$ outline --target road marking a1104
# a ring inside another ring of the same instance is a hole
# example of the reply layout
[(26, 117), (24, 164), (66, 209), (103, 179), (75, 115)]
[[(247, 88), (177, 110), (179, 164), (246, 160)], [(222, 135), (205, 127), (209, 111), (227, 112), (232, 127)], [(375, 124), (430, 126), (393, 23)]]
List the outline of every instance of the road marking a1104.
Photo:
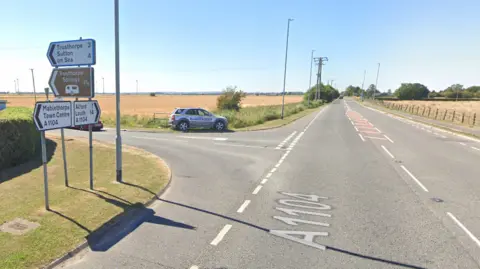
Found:
[[(326, 210), (332, 210), (331, 206), (320, 202), (329, 198), (312, 194), (304, 194), (284, 192), (279, 193), (290, 198), (286, 199), (279, 199), (277, 202), (283, 206), (279, 207), (276, 207), (275, 209), (288, 215), (295, 217), (273, 216), (273, 218), (286, 224), (292, 226), (296, 226), (300, 223), (310, 225), (327, 228), (331, 226), (328, 222), (307, 220), (300, 218), (294, 218), (303, 215), (309, 215), (330, 218), (331, 214), (320, 212)], [(326, 237), (330, 233), (323, 231), (288, 230), (270, 230), (269, 232), (274, 235), (286, 239), (308, 246), (326, 251), (326, 246), (314, 242), (317, 237)], [(285, 206), (292, 207), (292, 208), (283, 207)]]

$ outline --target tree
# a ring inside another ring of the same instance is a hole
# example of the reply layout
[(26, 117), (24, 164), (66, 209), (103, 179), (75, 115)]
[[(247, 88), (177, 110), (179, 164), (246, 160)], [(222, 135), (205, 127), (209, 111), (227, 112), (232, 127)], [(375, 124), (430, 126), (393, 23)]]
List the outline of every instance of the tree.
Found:
[(217, 109), (237, 110), (237, 112), (240, 108), (241, 102), (246, 96), (246, 93), (240, 90), (235, 86), (229, 86), (222, 90), (222, 94), (217, 98)]
[(373, 93), (375, 92), (375, 96), (376, 95), (380, 93), (376, 88), (374, 84), (371, 84), (368, 88), (366, 92), (366, 96), (369, 97), (373, 97)]
[[(320, 99), (325, 101), (326, 102), (330, 102), (334, 99), (339, 98), (340, 94), (337, 89), (336, 89), (330, 85), (328, 85), (320, 84)], [(315, 84), (314, 86), (309, 89), (304, 95), (304, 100), (314, 100), (316, 96), (316, 93), (317, 89)]]
[(387, 93), (388, 96), (392, 96), (392, 91), (393, 90), (389, 89), (388, 88)]
[(428, 97), (429, 91), (427, 87), (419, 83), (402, 83), (400, 87), (395, 91), (394, 95), (398, 97), (401, 100), (417, 100), (422, 99), (426, 97)]
[(480, 92), (480, 86), (472, 86), (470, 87), (465, 89), (465, 91), (467, 91), (471, 93), (476, 93)]
[(360, 96), (360, 95), (362, 91), (360, 87), (356, 86), (353, 86), (351, 85), (347, 87), (345, 91), (345, 95), (350, 96)]

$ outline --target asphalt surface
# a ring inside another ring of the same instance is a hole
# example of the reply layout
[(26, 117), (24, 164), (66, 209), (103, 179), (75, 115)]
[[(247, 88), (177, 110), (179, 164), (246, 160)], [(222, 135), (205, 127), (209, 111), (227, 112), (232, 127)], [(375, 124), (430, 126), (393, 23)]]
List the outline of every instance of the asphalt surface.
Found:
[[(162, 157), (172, 167), (173, 177), (171, 187), (152, 207), (156, 214), (108, 249), (89, 251), (70, 260), (61, 267), (68, 268), (368, 268), (480, 268), (480, 146), (479, 142), (440, 131), (364, 107), (352, 101), (337, 100), (317, 113), (307, 116), (285, 127), (264, 131), (229, 133), (156, 133), (122, 132), (123, 143), (145, 149)], [(109, 131), (94, 134), (95, 139), (114, 142), (115, 133)], [(86, 132), (68, 131), (66, 136), (87, 136)]]

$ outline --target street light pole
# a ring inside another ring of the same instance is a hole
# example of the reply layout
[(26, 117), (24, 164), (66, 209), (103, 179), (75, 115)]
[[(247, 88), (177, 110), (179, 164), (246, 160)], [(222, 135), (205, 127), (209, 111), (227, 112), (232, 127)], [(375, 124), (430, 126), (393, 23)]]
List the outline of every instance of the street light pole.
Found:
[(290, 22), (294, 20), (289, 18), (287, 24), (287, 33), (286, 44), (285, 57), (284, 74), (283, 87), (282, 100), (282, 104), (281, 119), (285, 118), (284, 117), (284, 106), (285, 92), (286, 82), (287, 64), (288, 51), (289, 35), (289, 30)]
[(35, 102), (37, 102), (36, 95), (35, 81), (34, 74), (34, 70), (33, 68), (29, 69), (31, 70), (32, 78), (33, 88), (34, 94), (34, 98)]
[(378, 63), (377, 73), (375, 87), (373, 94), (373, 99), (375, 99), (375, 96), (377, 89), (378, 80), (380, 67), (380, 63)]
[(308, 104), (310, 104), (310, 95), (309, 91), (311, 88), (312, 71), (313, 63), (313, 55), (315, 51), (316, 50), (312, 50), (311, 53), (310, 71), (309, 82), (309, 86), (307, 90), (307, 96)]
[(114, 14), (115, 50), (115, 82), (116, 104), (116, 178), (117, 182), (122, 182), (122, 142), (120, 128), (121, 121), (120, 114), (120, 73), (119, 40), (119, 0), (114, 0)]

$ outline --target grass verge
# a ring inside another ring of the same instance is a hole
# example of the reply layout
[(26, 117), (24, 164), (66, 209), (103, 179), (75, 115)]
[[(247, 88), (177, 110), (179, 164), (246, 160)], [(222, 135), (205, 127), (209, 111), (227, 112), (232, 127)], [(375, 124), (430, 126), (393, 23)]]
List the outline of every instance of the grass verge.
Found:
[(125, 147), (123, 155), (123, 177), (126, 184), (115, 183), (115, 150), (113, 145), (94, 142), (94, 191), (89, 191), (89, 169), (88, 144), (86, 140), (71, 139), (66, 141), (68, 172), (70, 187), (65, 187), (63, 165), (60, 140), (55, 137), (48, 137), (49, 159), (48, 166), (50, 203), (51, 211), (45, 211), (44, 206), (43, 169), (39, 161), (35, 161), (11, 168), (0, 172), (0, 223), (20, 218), (39, 223), (40, 227), (23, 235), (13, 235), (0, 231), (0, 268), (36, 268), (52, 261), (84, 241), (87, 236), (118, 215), (140, 206), (152, 198), (151, 192), (157, 193), (166, 186), (170, 177), (170, 171), (164, 162), (154, 155), (135, 148)]

